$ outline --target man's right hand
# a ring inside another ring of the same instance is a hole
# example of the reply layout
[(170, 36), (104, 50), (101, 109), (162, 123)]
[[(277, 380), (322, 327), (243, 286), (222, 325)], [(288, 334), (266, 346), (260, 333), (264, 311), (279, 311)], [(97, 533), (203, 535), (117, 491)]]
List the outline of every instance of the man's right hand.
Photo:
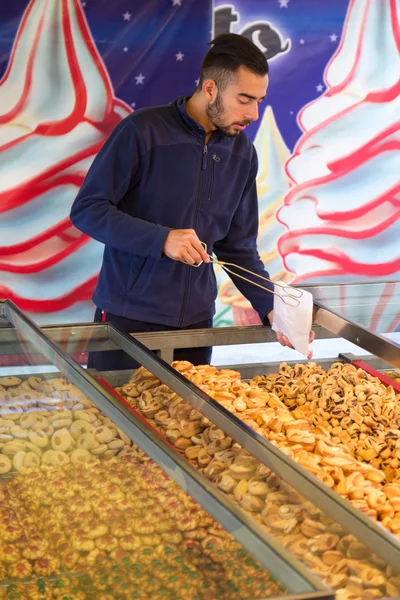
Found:
[(183, 262), (183, 263), (191, 265), (197, 264), (202, 262), (209, 263), (210, 259), (207, 253), (201, 243), (196, 233), (193, 229), (180, 229), (176, 230), (172, 230), (168, 235), (164, 244), (163, 253), (168, 257), (174, 260)]

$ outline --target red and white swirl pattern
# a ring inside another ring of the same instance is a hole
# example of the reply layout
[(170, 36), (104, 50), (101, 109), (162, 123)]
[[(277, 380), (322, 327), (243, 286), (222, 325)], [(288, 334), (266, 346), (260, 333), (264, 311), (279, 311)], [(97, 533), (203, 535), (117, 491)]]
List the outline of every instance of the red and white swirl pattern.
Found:
[(400, 114), (400, 0), (351, 0), (340, 45), (325, 72), (326, 94), (303, 109), (299, 115), (299, 124), (304, 133), (286, 167), (292, 185), (278, 214), (278, 219), (289, 230), (281, 236), (278, 246), (286, 268), (296, 274), (294, 282), (344, 280), (397, 279), (400, 271)]
[(88, 315), (88, 304), (95, 286), (104, 248), (74, 228), (69, 219), (71, 205), (95, 156), (115, 125), (132, 111), (127, 105), (114, 97), (112, 85), (91, 35), (83, 12), (78, 0), (32, 0), (23, 15), (6, 72), (0, 83), (0, 298), (9, 298), (40, 321), (80, 320)]

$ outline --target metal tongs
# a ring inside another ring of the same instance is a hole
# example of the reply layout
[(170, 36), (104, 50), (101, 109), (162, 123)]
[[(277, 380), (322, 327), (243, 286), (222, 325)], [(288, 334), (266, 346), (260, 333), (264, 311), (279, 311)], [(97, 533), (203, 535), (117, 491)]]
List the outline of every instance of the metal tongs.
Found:
[[(218, 260), (212, 255), (208, 254), (207, 249), (207, 243), (201, 242), (204, 249), (208, 255), (212, 263), (221, 266), (227, 273), (235, 276), (280, 298), (283, 302), (289, 306), (296, 307), (300, 306), (300, 299), (303, 295), (303, 290), (284, 285), (281, 283), (274, 282), (268, 278), (262, 276), (236, 264)], [(269, 283), (282, 289), (284, 293), (280, 294), (276, 292), (231, 270), (230, 270), (229, 266), (240, 270)], [(200, 267), (204, 261), (198, 263), (190, 266), (196, 267)]]

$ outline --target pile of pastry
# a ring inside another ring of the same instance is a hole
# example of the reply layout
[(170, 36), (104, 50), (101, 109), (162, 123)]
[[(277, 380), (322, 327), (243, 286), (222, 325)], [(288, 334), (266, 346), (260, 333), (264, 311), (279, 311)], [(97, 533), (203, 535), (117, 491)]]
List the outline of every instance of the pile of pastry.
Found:
[(79, 464), (88, 460), (93, 456), (100, 457), (114, 456), (130, 446), (130, 439), (106, 417), (73, 385), (63, 378), (44, 379), (37, 377), (30, 377), (25, 381), (11, 376), (0, 378), (0, 475), (13, 471), (20, 471), (25, 468), (36, 467), (42, 464), (59, 466), (70, 463)]
[[(82, 464), (69, 464), (61, 467), (44, 465), (30, 469), (1, 484), (2, 502), (0, 532), (2, 546), (1, 579), (50, 575), (64, 569), (71, 573), (82, 573), (45, 595), (21, 595), (14, 598), (49, 598), (58, 597), (100, 600), (133, 598), (147, 599), (160, 596), (167, 599), (248, 598), (261, 598), (283, 592), (280, 584), (261, 567), (244, 548), (135, 446), (123, 455), (102, 460), (94, 459)], [(14, 499), (7, 505), (6, 499)]]
[(391, 386), (386, 386), (378, 379), (371, 376), (350, 364), (336, 363), (326, 372), (319, 366), (313, 363), (291, 367), (283, 362), (279, 373), (254, 378), (250, 383), (276, 395), (297, 419), (307, 419), (314, 425), (317, 432), (329, 432), (332, 442), (339, 445), (344, 444), (353, 456), (377, 469), (384, 471), (388, 483), (400, 479), (400, 397)]
[(400, 369), (397, 369), (393, 371), (385, 371), (384, 374), (392, 379), (397, 382), (400, 383)]
[[(233, 500), (258, 520), (276, 537), (328, 583), (337, 589), (340, 598), (363, 597), (377, 598), (400, 593), (400, 577), (333, 522), (328, 519), (253, 458), (221, 430), (210, 422), (142, 367), (134, 373), (129, 384), (117, 389), (144, 417), (200, 470)], [(219, 370), (210, 366), (193, 367), (189, 362), (174, 363), (174, 367), (213, 398), (280, 449), (370, 516), (379, 520), (394, 533), (400, 532), (400, 483), (386, 483), (384, 472), (356, 458), (346, 444), (333, 439), (331, 432), (322, 426), (315, 425), (308, 414), (296, 412), (296, 405), (286, 406), (281, 395), (267, 388), (262, 378), (248, 383), (241, 380), (239, 373), (228, 370)]]

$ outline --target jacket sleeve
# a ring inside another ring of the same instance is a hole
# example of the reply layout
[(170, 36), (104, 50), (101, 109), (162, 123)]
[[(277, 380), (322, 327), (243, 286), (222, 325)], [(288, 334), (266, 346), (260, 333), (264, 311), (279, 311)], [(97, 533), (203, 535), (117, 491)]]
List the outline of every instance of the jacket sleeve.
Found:
[[(258, 168), (257, 154), (253, 146), (253, 154), (248, 181), (239, 205), (232, 219), (228, 234), (224, 239), (214, 244), (214, 251), (219, 260), (236, 264), (264, 277), (270, 278), (260, 258), (257, 248), (258, 224), (258, 202), (256, 184), (256, 179)], [(238, 289), (250, 302), (259, 315), (261, 320), (266, 325), (270, 324), (266, 316), (273, 308), (274, 295), (255, 286), (237, 277), (230, 275), (233, 282)], [(275, 287), (270, 283), (262, 280), (243, 271), (229, 267), (233, 271), (273, 291)]]
[(161, 259), (163, 246), (170, 229), (132, 216), (122, 211), (118, 206), (134, 181), (140, 177), (140, 166), (141, 156), (139, 135), (133, 122), (124, 120), (115, 128), (97, 155), (89, 170), (72, 207), (70, 217), (74, 226), (91, 237), (104, 244), (119, 250), (145, 257), (149, 256), (156, 259)]

